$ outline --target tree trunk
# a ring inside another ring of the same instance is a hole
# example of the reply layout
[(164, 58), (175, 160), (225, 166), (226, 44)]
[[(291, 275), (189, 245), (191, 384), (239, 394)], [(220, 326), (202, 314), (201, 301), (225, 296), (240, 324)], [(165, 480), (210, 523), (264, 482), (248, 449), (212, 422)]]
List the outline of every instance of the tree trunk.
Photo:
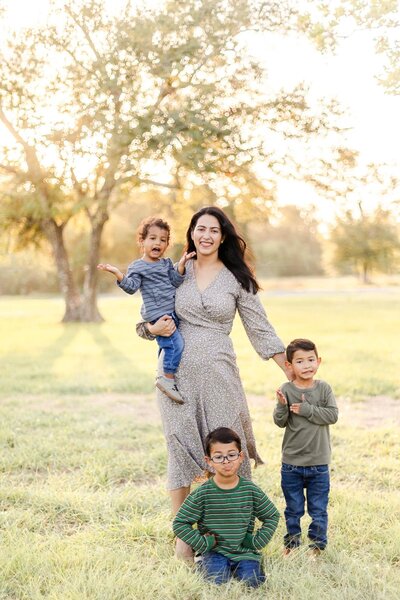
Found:
[(63, 226), (59, 226), (52, 220), (48, 220), (44, 225), (44, 231), (51, 244), (56, 265), (59, 282), (60, 286), (60, 290), (64, 297), (65, 303), (65, 313), (62, 320), (63, 322), (80, 321), (81, 307), (81, 299), (79, 291), (76, 286), (70, 267), (67, 253), (64, 242), (63, 231)]
[(81, 309), (81, 321), (88, 322), (100, 322), (104, 321), (97, 307), (97, 285), (98, 279), (97, 264), (99, 263), (101, 238), (104, 225), (109, 216), (105, 216), (100, 220), (92, 225), (88, 260), (85, 269), (85, 273), (83, 295), (83, 299)]
[(369, 277), (369, 267), (368, 263), (364, 262), (362, 266), (362, 280), (364, 284), (370, 284), (371, 282), (371, 281)]

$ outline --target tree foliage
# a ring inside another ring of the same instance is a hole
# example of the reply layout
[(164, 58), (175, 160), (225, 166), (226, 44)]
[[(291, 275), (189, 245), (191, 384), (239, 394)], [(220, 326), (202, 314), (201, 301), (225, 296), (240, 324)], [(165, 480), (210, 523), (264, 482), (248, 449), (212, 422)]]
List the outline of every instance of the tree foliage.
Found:
[(332, 47), (336, 45), (337, 39), (343, 38), (360, 31), (369, 32), (375, 41), (377, 51), (383, 56), (383, 69), (381, 73), (377, 74), (380, 82), (389, 94), (400, 94), (400, 9), (398, 0), (319, 0), (319, 3), (307, 2), (314, 5), (314, 11), (310, 11), (303, 25), (308, 27), (311, 33), (316, 39), (321, 48)]
[(351, 211), (347, 211), (342, 217), (338, 218), (337, 222), (331, 233), (331, 239), (335, 247), (334, 258), (335, 265), (340, 269), (350, 266), (356, 269), (364, 283), (369, 283), (371, 271), (388, 272), (398, 262), (400, 246), (399, 227), (393, 222), (392, 213), (379, 206), (370, 214), (365, 213), (360, 202), (358, 215), (354, 215)]
[(323, 274), (322, 259), (322, 247), (317, 228), (317, 223), (313, 215), (312, 209), (303, 210), (293, 204), (281, 208), (278, 214), (279, 219), (277, 223), (271, 224), (253, 225), (252, 232), (254, 253), (256, 258), (258, 275), (266, 276), (306, 276)]
[[(65, 320), (101, 320), (96, 304), (97, 268), (104, 227), (112, 211), (135, 189), (157, 185), (170, 190), (173, 202), (187, 213), (186, 195), (195, 196), (195, 188), (203, 189), (201, 196), (221, 203), (246, 223), (251, 209), (266, 215), (273, 199), (274, 173), (305, 171), (305, 160), (296, 160), (288, 150), (274, 151), (283, 140), (300, 139), (306, 142), (337, 129), (338, 107), (322, 101), (317, 111), (308, 102), (305, 86), (266, 95), (261, 90), (262, 68), (247, 56), (244, 38), (251, 31), (285, 32), (299, 26), (298, 3), (254, 0), (205, 0), (169, 1), (154, 10), (133, 8), (129, 1), (119, 13), (106, 12), (104, 0), (74, 0), (58, 3), (54, 1), (46, 25), (9, 38), (0, 67), (0, 122), (12, 141), (1, 149), (0, 163), (3, 226), (12, 227), (21, 244), (38, 243), (43, 237), (51, 245), (66, 306)], [(86, 219), (89, 235), (80, 291), (66, 243), (66, 233), (77, 217)], [(265, 178), (257, 177), (253, 165), (263, 163)], [(325, 171), (327, 160), (312, 168)]]

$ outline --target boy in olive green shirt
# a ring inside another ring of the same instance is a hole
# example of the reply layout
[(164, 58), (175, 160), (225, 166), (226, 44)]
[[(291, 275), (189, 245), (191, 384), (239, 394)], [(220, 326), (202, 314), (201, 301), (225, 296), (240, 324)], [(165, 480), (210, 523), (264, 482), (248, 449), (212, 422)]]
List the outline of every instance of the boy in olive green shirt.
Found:
[(306, 339), (294, 339), (286, 349), (287, 360), (286, 365), (293, 375), (293, 380), (282, 385), (277, 392), (277, 403), (273, 416), (275, 424), (285, 429), (282, 448), (281, 486), (286, 501), (285, 516), (287, 532), (284, 537), (285, 555), (300, 545), (301, 535), (300, 519), (304, 514), (305, 504), (304, 489), (306, 490), (307, 510), (312, 520), (308, 532), (310, 547), (314, 554), (318, 554), (326, 547), (328, 518), (327, 509), (330, 485), (329, 466), (331, 451), (329, 425), (337, 422), (338, 411), (334, 395), (330, 387), (326, 382), (314, 378), (321, 361), (314, 343)]

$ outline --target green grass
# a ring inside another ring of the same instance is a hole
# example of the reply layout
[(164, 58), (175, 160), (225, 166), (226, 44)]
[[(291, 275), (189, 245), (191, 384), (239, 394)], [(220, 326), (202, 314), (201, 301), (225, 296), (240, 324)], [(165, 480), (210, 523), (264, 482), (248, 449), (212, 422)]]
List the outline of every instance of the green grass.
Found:
[[(0, 298), (1, 324), (0, 469), (0, 600), (213, 600), (269, 599), (274, 600), (395, 600), (400, 588), (400, 505), (397, 494), (400, 477), (400, 427), (363, 428), (358, 422), (341, 420), (332, 428), (333, 457), (330, 507), (329, 544), (325, 555), (313, 563), (304, 548), (288, 560), (282, 558), (283, 521), (264, 554), (268, 580), (267, 588), (249, 592), (235, 581), (218, 589), (174, 559), (169, 500), (165, 487), (166, 465), (165, 444), (153, 392), (156, 346), (136, 338), (134, 327), (140, 301), (110, 297), (101, 299), (101, 309), (108, 322), (101, 325), (61, 325), (62, 304), (59, 299)], [(316, 340), (323, 358), (320, 375), (332, 384), (337, 394), (358, 400), (364, 396), (400, 396), (398, 381), (399, 293), (269, 296), (267, 306), (271, 320), (285, 341), (304, 334)], [(283, 432), (272, 424), (270, 403), (254, 397), (250, 407), (260, 452), (268, 463), (254, 471), (255, 478), (283, 513), (284, 506), (279, 481), (280, 447)], [(273, 362), (265, 364), (253, 353), (238, 322), (232, 334), (247, 392), (271, 395), (283, 378)], [(304, 531), (309, 522), (304, 516)]]
[[(105, 392), (151, 393), (153, 387), (157, 349), (156, 344), (137, 338), (134, 325), (139, 318), (140, 298), (105, 297), (100, 300), (100, 308), (107, 321), (102, 324), (62, 324), (63, 304), (59, 298), (42, 299), (4, 298), (0, 300), (2, 335), (0, 354), (2, 369), (2, 391), (8, 395), (17, 393), (86, 394)], [(354, 398), (383, 395), (400, 397), (400, 388), (398, 374), (398, 342), (400, 335), (400, 292), (361, 294), (356, 292), (339, 294), (264, 295), (268, 316), (285, 343), (296, 337), (309, 337), (317, 343), (323, 360), (319, 375), (330, 382), (337, 394)], [(244, 384), (248, 393), (272, 395), (277, 386), (282, 382), (282, 375), (273, 362), (263, 363), (257, 356), (246, 336), (241, 323), (236, 321), (232, 335)]]
[[(398, 499), (398, 485), (400, 470), (399, 428), (366, 430), (340, 423), (332, 428), (334, 455), (330, 509), (330, 543), (324, 557), (316, 563), (311, 562), (305, 549), (289, 560), (282, 559), (283, 522), (264, 554), (269, 580), (267, 590), (247, 591), (235, 582), (216, 591), (212, 585), (204, 583), (198, 575), (174, 560), (168, 496), (164, 488), (166, 468), (164, 441), (154, 401), (148, 397), (112, 398), (108, 395), (98, 397), (98, 404), (91, 396), (65, 396), (58, 398), (21, 396), (3, 400), (0, 411), (0, 598), (24, 600), (48, 599), (61, 600), (211, 599), (218, 595), (221, 599), (264, 598), (278, 599), (297, 598), (304, 600), (327, 598), (389, 600), (397, 598), (400, 581), (400, 509)], [(279, 470), (281, 431), (272, 424), (270, 411), (258, 405), (251, 407), (260, 451), (269, 462), (255, 471), (255, 480), (267, 491), (282, 513), (284, 507), (279, 482)], [(148, 417), (141, 414), (145, 402)]]

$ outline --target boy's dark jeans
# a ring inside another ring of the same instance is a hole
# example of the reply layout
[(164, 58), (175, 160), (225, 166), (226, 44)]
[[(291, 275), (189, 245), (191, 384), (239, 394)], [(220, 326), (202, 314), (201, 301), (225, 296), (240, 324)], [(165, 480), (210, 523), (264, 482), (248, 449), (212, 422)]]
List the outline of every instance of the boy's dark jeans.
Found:
[(164, 350), (163, 365), (163, 369), (164, 373), (175, 374), (179, 366), (184, 346), (184, 341), (178, 329), (179, 320), (174, 312), (170, 316), (172, 317), (177, 327), (175, 331), (170, 337), (156, 336), (156, 340), (161, 351)]
[(281, 486), (286, 501), (285, 516), (287, 533), (284, 537), (284, 543), (286, 548), (296, 548), (300, 543), (301, 531), (300, 520), (305, 511), (305, 502), (304, 489), (306, 490), (307, 510), (312, 520), (308, 530), (308, 536), (311, 542), (310, 546), (323, 550), (327, 543), (327, 530), (328, 520), (327, 509), (330, 485), (329, 465), (322, 465), (303, 467), (283, 463), (281, 470)]
[(231, 577), (235, 577), (250, 587), (257, 587), (265, 582), (266, 578), (262, 569), (260, 561), (246, 559), (238, 561), (234, 561), (215, 551), (211, 551), (204, 554), (201, 562), (200, 567), (206, 578), (211, 580), (218, 585), (228, 582)]

